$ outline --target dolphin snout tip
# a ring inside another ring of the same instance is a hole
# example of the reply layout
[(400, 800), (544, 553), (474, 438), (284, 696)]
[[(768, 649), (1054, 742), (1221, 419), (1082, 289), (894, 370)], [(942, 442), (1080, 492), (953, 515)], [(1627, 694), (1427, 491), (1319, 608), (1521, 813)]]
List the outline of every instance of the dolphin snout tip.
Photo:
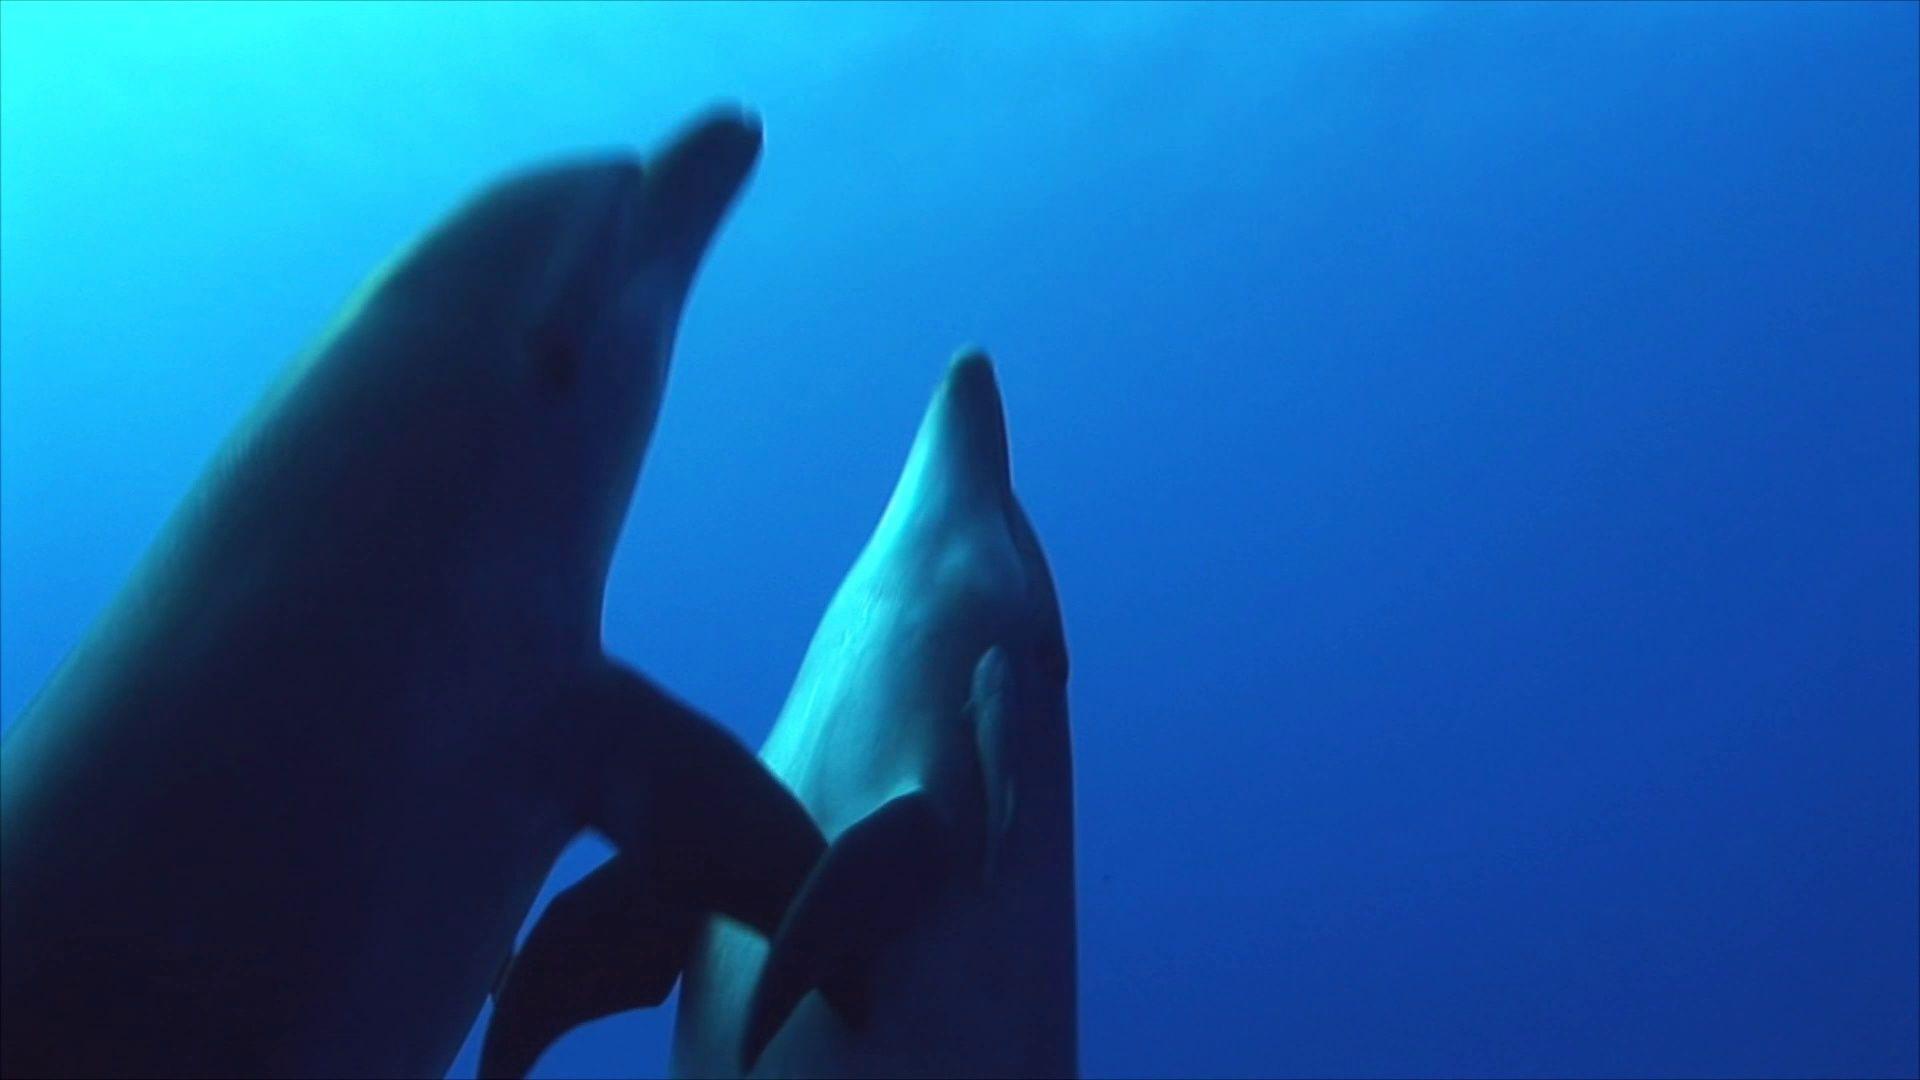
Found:
[(981, 407), (989, 407), (995, 415), (999, 414), (999, 392), (994, 366), (989, 354), (980, 346), (969, 344), (958, 349), (951, 358), (944, 381), (945, 397), (959, 403), (972, 403)]
[(764, 140), (764, 123), (758, 111), (747, 105), (733, 104), (724, 107), (724, 111), (733, 125), (737, 130), (738, 136), (749, 141), (757, 148)]
[(711, 104), (694, 118), (693, 126), (697, 128), (709, 125), (726, 125), (743, 133), (758, 136), (762, 126), (761, 118), (757, 110), (741, 102), (729, 100), (723, 100)]
[(990, 385), (995, 381), (993, 363), (987, 351), (979, 345), (969, 343), (962, 346), (953, 353), (948, 365), (947, 380), (950, 385), (984, 382)]
[(946, 433), (956, 465), (968, 474), (992, 478), (1000, 489), (1007, 483), (1006, 429), (1001, 395), (992, 362), (985, 350), (971, 344), (954, 352), (932, 407), (940, 428)]
[(708, 159), (735, 167), (743, 174), (756, 160), (764, 142), (764, 127), (758, 112), (738, 103), (725, 103), (710, 107), (689, 124), (677, 145), (689, 149)]
[(638, 232), (651, 238), (654, 250), (675, 255), (692, 264), (699, 258), (754, 167), (761, 147), (761, 130), (757, 116), (743, 109), (730, 106), (710, 109), (687, 125), (644, 165), (645, 181)]

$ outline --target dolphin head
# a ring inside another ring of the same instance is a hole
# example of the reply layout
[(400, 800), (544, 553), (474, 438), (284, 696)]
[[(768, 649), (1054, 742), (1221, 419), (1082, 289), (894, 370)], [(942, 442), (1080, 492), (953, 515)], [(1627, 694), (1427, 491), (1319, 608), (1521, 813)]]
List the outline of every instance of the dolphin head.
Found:
[(508, 178), (481, 192), (394, 260), (366, 286), (341, 321), (298, 397), (328, 399), (316, 410), (338, 435), (346, 461), (325, 478), (357, 485), (387, 509), (368, 528), (414, 537), (466, 562), (503, 592), (522, 582), (538, 587), (540, 603), (588, 604), (596, 626), (605, 573), (654, 427), (680, 313), (697, 265), (760, 151), (760, 127), (746, 114), (721, 110), (691, 125), (649, 161), (619, 155), (563, 163)]
[(908, 459), (869, 548), (870, 556), (888, 560), (882, 580), (907, 580), (909, 591), (942, 597), (936, 615), (921, 623), (921, 657), (933, 667), (922, 672), (949, 700), (966, 700), (976, 661), (997, 647), (1027, 685), (1064, 691), (1068, 661), (1056, 591), (1045, 556), (1012, 487), (1005, 418), (992, 362), (978, 349), (962, 349), (951, 362), (924, 415)]

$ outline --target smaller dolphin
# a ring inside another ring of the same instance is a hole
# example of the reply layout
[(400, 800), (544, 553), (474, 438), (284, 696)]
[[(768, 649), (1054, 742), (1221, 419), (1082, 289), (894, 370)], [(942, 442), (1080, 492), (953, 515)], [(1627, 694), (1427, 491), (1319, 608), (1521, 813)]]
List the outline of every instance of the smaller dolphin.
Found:
[[(823, 615), (785, 707), (760, 756), (794, 790), (833, 843), (788, 910), (772, 943), (734, 923), (713, 919), (687, 961), (671, 1064), (678, 1076), (1070, 1076), (1077, 1072), (1076, 934), (1070, 738), (1066, 710), (1067, 658), (1054, 586), (1036, 537), (1012, 490), (1000, 396), (989, 360), (977, 351), (958, 356), (935, 394), (883, 519)], [(649, 1002), (619, 967), (630, 956), (656, 972), (685, 953), (622, 855), (559, 896), (536, 925), (501, 988), (483, 1059), (484, 1075), (518, 1075), (559, 1034), (583, 1020)]]
[(673, 910), (721, 910), (770, 932), (825, 845), (803, 808), (725, 731), (603, 653), (600, 635), (605, 576), (655, 422), (683, 301), (703, 253), (761, 148), (757, 123), (730, 110), (704, 118), (645, 164), (625, 154), (543, 168), (490, 187), (380, 273), (229, 440), (123, 590), (0, 745), (0, 1075), (441, 1076), (452, 1061), (556, 855), (582, 828), (598, 828), (633, 859), (636, 890)]

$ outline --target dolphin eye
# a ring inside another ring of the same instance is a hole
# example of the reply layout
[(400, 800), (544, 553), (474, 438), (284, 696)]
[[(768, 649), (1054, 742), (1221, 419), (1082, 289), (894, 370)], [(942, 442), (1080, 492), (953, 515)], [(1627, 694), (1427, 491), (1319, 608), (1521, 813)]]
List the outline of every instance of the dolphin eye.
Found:
[(531, 351), (544, 381), (558, 390), (568, 390), (577, 380), (580, 364), (580, 351), (572, 335), (552, 329), (542, 329), (533, 335), (530, 342)]

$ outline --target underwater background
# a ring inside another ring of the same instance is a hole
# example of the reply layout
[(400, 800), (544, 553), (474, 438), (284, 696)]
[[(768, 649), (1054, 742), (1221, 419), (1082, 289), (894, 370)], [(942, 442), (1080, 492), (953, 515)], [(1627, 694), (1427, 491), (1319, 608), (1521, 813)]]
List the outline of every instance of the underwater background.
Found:
[[(694, 287), (661, 420), (609, 584), (607, 645), (758, 744), (783, 698), (815, 622), (880, 512), (945, 357), (965, 341), (993, 351), (1008, 406), (1016, 484), (1052, 563), (1068, 625), (1078, 793), (1082, 1063), (1089, 1076), (1915, 1075), (1920, 1065), (1920, 12), (1916, 4), (755, 6), (428, 5), (117, 6), (5, 3), (0, 23), (0, 716), (10, 723), (113, 593), (229, 427), (369, 271), (473, 190), (506, 170), (581, 150), (651, 147), (705, 103), (739, 99), (765, 118), (765, 156)], [(556, 1046), (536, 1076), (662, 1074), (670, 1008), (594, 1023)], [(590, 837), (562, 858), (547, 895), (606, 856)]]

